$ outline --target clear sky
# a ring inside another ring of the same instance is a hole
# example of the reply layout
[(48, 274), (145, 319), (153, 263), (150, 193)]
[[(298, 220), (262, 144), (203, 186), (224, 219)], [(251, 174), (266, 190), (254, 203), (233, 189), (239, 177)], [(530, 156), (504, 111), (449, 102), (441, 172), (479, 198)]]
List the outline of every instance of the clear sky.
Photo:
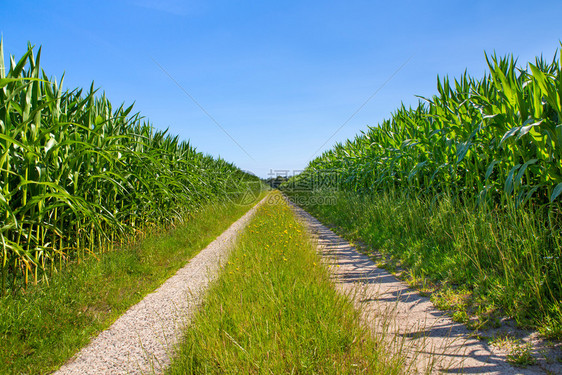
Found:
[(5, 53), (21, 57), (29, 41), (37, 46), (42, 45), (42, 65), (47, 74), (59, 78), (65, 72), (65, 88), (89, 87), (92, 81), (117, 105), (135, 103), (135, 108), (158, 129), (166, 129), (192, 143), (199, 151), (223, 158), (262, 177), (267, 177), (270, 171), (303, 169), (313, 156), (387, 118), (401, 104), (416, 105), (416, 95), (430, 96), (436, 93), (436, 75), (459, 76), (466, 68), (471, 75), (481, 77), (487, 69), (483, 52), (514, 53), (522, 66), (541, 54), (551, 60), (562, 39), (562, 1), (426, 1), (306, 1), (182, 1), (178, 0), (52, 1), (0, 0), (0, 31), (3, 36)]

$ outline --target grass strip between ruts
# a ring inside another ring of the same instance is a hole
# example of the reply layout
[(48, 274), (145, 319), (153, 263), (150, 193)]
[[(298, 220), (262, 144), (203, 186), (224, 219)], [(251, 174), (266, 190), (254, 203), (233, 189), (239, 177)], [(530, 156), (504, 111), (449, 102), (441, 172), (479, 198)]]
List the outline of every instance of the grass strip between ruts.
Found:
[(303, 373), (326, 374), (355, 373), (401, 373), (401, 358), (385, 352), (384, 346), (359, 323), (359, 312), (355, 310), (351, 301), (336, 291), (327, 269), (316, 253), (315, 245), (279, 193), (272, 193), (268, 203), (261, 206), (246, 230), (242, 233), (229, 261), (223, 267), (220, 277), (210, 290), (201, 309), (196, 315), (186, 332), (178, 353), (169, 370), (169, 374), (217, 374), (221, 373), (262, 374)]
[(204, 207), (185, 222), (168, 231), (148, 236), (137, 243), (119, 250), (100, 255), (99, 260), (93, 257), (78, 264), (70, 265), (47, 285), (32, 286), (21, 293), (0, 298), (0, 374), (50, 373), (61, 365), (89, 341), (90, 337), (107, 328), (130, 307), (140, 301), (145, 295), (158, 287), (201, 250), (250, 209), (253, 205), (238, 205), (231, 202)]

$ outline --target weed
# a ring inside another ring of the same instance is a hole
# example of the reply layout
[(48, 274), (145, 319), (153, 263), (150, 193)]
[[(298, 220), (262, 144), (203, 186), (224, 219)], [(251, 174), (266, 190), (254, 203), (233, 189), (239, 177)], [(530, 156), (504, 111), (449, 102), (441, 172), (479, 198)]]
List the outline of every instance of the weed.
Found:
[(512, 364), (519, 367), (526, 367), (530, 365), (534, 365), (536, 362), (536, 360), (532, 354), (532, 343), (522, 344), (517, 342), (510, 351), (510, 352), (507, 356), (507, 361)]
[(466, 311), (464, 310), (458, 310), (454, 312), (452, 316), (452, 320), (459, 323), (464, 323), (464, 324), (468, 323), (470, 319)]

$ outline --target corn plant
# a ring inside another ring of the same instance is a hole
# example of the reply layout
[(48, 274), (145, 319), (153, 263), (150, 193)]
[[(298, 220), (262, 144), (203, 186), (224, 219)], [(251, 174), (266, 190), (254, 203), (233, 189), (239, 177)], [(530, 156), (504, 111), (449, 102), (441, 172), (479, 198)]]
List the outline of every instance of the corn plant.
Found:
[(0, 254), (1, 291), (15, 290), (19, 284), (48, 278), (69, 260), (105, 251), (115, 244), (119, 244), (151, 228), (168, 225), (194, 211), (202, 204), (224, 198), (239, 186), (227, 186), (232, 181), (242, 184), (253, 179), (230, 163), (201, 154), (187, 142), (154, 128), (138, 114), (132, 114), (132, 106), (114, 108), (104, 94), (97, 95), (93, 85), (87, 90), (77, 89), (70, 91), (62, 89), (64, 76), (58, 81), (49, 78), (40, 67), (41, 47), (35, 54), (32, 45), (18, 62), (11, 55), (8, 63), (4, 61), (3, 47), (0, 41), (0, 180)]
[(517, 67), (513, 57), (498, 58), (486, 56), (490, 72), (482, 80), (476, 80), (465, 73), (460, 79), (438, 78), (437, 87), (438, 94), (430, 98), (421, 98), (417, 108), (400, 108), (387, 120), (352, 140), (339, 144), (311, 162), (303, 176), (326, 170), (338, 171), (344, 189), (362, 192), (374, 192), (397, 188), (417, 194), (437, 194), (446, 193), (482, 203), (505, 206), (511, 203), (518, 207), (532, 203), (537, 205), (550, 204), (557, 208), (562, 190), (562, 78), (560, 62), (556, 57), (550, 64), (539, 58), (525, 69)]

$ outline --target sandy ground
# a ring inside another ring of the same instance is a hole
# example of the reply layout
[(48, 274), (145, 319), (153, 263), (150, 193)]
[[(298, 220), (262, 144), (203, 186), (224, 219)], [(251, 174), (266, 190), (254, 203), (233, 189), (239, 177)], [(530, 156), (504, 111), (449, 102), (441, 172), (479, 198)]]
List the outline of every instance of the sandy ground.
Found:
[(480, 340), (470, 337), (471, 332), (462, 324), (456, 323), (445, 313), (436, 309), (428, 298), (422, 296), (385, 270), (378, 268), (369, 257), (360, 253), (345, 240), (340, 237), (303, 210), (293, 205), (293, 209), (305, 223), (318, 244), (319, 252), (325, 259), (332, 271), (338, 289), (351, 296), (362, 313), (363, 322), (371, 328), (376, 335), (383, 335), (386, 344), (397, 352), (408, 352), (408, 363), (411, 373), (444, 373), (485, 374), (562, 374), (562, 364), (557, 360), (539, 360), (537, 365), (522, 368), (514, 367), (506, 362), (507, 353)]
[(210, 283), (217, 275), (221, 262), (224, 262), (239, 232), (244, 229), (259, 205), (263, 204), (267, 198), (265, 198), (231, 226), (160, 287), (126, 312), (109, 328), (101, 333), (67, 363), (53, 374), (59, 375), (76, 374), (134, 374), (161, 373), (169, 365), (174, 346), (180, 338), (184, 327), (199, 305)]

